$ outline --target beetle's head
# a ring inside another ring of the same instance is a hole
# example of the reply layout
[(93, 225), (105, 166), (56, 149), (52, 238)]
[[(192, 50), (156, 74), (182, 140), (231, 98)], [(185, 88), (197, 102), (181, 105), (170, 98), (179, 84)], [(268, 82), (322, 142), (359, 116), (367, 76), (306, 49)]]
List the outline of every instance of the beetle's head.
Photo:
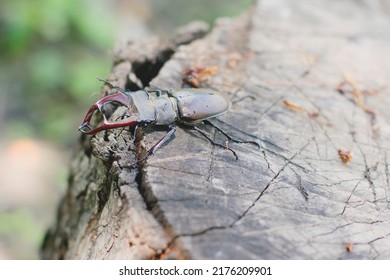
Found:
[[(105, 113), (105, 106), (111, 103), (115, 103), (127, 107), (129, 106), (130, 98), (127, 94), (122, 92), (106, 96), (97, 101), (88, 111), (85, 117), (83, 122), (78, 129), (83, 133), (88, 134), (95, 134), (100, 131), (108, 129), (129, 126), (135, 125), (137, 123), (136, 116), (133, 115), (125, 119), (113, 122), (108, 121), (108, 119)], [(98, 125), (93, 127), (90, 123), (93, 115), (97, 113), (102, 115), (103, 120)]]

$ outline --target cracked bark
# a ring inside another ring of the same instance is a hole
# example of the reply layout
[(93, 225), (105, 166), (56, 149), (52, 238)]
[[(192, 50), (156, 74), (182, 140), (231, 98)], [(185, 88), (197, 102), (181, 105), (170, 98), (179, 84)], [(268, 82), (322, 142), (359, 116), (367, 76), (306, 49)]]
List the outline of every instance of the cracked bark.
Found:
[[(195, 131), (179, 127), (172, 141), (136, 169), (122, 168), (138, 158), (166, 132), (152, 127), (137, 130), (137, 140), (128, 128), (102, 132), (93, 137), (82, 136), (71, 166), (68, 191), (59, 208), (57, 224), (49, 230), (42, 248), (42, 258), (91, 259), (159, 259), (163, 258), (226, 259), (390, 259), (390, 196), (388, 158), (390, 137), (388, 84), (390, 80), (390, 19), (374, 1), (308, 1), (267, 0), (260, 2), (250, 11), (235, 19), (219, 19), (209, 34), (197, 40), (204, 31), (203, 26), (181, 30), (180, 36), (167, 40), (155, 38), (123, 47), (117, 53), (110, 79), (118, 86), (133, 90), (146, 86), (162, 88), (177, 88), (181, 86), (184, 68), (197, 66), (218, 67), (217, 73), (204, 82), (204, 86), (226, 93), (232, 102), (231, 110), (213, 122), (235, 137), (253, 141), (252, 134), (258, 138), (260, 149), (248, 144), (229, 143), (240, 158), (236, 161), (229, 151), (213, 146)], [(346, 165), (339, 159), (338, 150), (342, 148), (353, 151), (353, 159)], [(202, 127), (215, 141), (224, 145), (225, 137), (213, 128)], [(352, 90), (338, 88), (347, 75), (355, 80)], [(296, 104), (304, 110), (294, 110), (285, 106), (284, 99)], [(353, 249), (347, 250), (347, 244), (353, 244)], [(104, 95), (110, 91), (104, 87)]]

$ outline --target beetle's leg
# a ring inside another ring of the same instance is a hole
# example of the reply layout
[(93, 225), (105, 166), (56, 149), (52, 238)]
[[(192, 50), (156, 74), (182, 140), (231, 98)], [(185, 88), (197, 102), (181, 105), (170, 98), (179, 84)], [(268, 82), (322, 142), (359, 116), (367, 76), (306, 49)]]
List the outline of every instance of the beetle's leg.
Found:
[(146, 155), (141, 158), (142, 159), (137, 160), (130, 165), (133, 166), (140, 162), (145, 160), (149, 157), (155, 154), (156, 151), (165, 143), (170, 139), (175, 132), (176, 130), (176, 126), (173, 124), (169, 126), (169, 130), (163, 138), (162, 138), (153, 146), (146, 152)]
[(158, 97), (162, 95), (162, 90), (157, 88), (153, 88), (149, 89), (149, 87), (146, 91), (149, 93), (150, 92), (154, 92), (157, 94), (157, 98)]
[(217, 143), (210, 138), (204, 131), (200, 129), (197, 126), (193, 126), (191, 127), (200, 133), (210, 142), (215, 146), (217, 146), (223, 148), (232, 152), (235, 158), (235, 160), (238, 160), (238, 157), (235, 151), (231, 148), (226, 145), (225, 146), (221, 144)]
[(206, 124), (213, 126), (214, 128), (220, 132), (228, 139), (233, 142), (238, 143), (244, 143), (256, 145), (259, 148), (261, 148), (260, 144), (254, 141), (246, 141), (233, 138), (225, 132), (220, 128), (211, 122), (207, 120), (202, 121)]
[(137, 138), (135, 137), (139, 136), (137, 134), (138, 124), (134, 127), (134, 131), (133, 136), (134, 141), (137, 141)]

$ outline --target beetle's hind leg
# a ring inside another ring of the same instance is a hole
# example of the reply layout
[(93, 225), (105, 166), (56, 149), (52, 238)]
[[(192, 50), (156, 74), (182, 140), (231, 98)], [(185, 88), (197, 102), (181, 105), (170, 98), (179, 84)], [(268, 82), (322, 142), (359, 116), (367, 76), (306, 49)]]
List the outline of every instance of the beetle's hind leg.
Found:
[(257, 146), (259, 148), (261, 148), (260, 144), (254, 141), (248, 141), (236, 139), (232, 137), (228, 134), (225, 132), (220, 128), (211, 122), (207, 120), (204, 120), (203, 122), (208, 125), (212, 126), (213, 127), (221, 133), (229, 140), (236, 143), (245, 144), (251, 144)]
[(238, 157), (236, 153), (232, 148), (228, 147), (228, 145), (224, 145), (217, 143), (213, 140), (202, 130), (196, 126), (192, 126), (192, 128), (199, 132), (201, 134), (211, 143), (215, 146), (217, 146), (228, 150), (232, 152), (235, 158), (235, 160), (238, 160)]
[(150, 148), (142, 158), (137, 160), (130, 164), (131, 167), (133, 167), (140, 162), (144, 161), (145, 160), (151, 156), (155, 154), (156, 151), (172, 137), (176, 130), (176, 126), (172, 124), (172, 125), (169, 126), (169, 130), (163, 138), (162, 138), (155, 144)]

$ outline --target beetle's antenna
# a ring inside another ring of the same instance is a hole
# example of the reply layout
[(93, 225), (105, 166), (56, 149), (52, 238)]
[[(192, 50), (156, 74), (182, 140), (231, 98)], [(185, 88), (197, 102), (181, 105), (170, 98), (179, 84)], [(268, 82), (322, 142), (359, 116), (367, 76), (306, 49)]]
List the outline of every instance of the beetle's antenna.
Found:
[(117, 86), (115, 86), (111, 83), (106, 80), (103, 79), (99, 77), (97, 77), (98, 80), (104, 83), (104, 85), (110, 86), (108, 87), (111, 89), (115, 89), (122, 93), (123, 93), (127, 92), (123, 89)]

